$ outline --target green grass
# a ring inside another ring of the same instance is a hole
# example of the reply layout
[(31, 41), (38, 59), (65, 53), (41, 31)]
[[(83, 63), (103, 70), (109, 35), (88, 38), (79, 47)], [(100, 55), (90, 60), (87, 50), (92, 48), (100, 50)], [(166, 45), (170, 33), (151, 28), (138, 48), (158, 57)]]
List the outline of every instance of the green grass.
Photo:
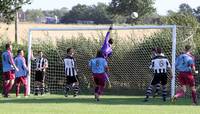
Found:
[(71, 95), (67, 98), (61, 95), (50, 95), (35, 97), (36, 96), (31, 96), (28, 98), (15, 98), (13, 94), (10, 98), (4, 98), (0, 97), (0, 114), (200, 114), (200, 106), (192, 106), (191, 104), (191, 100), (189, 99), (182, 99), (178, 100), (176, 104), (172, 104), (168, 101), (166, 102), (162, 102), (161, 98), (150, 99), (150, 101), (145, 103), (141, 101), (143, 101), (143, 97), (137, 96), (106, 96), (106, 95), (102, 97), (101, 101), (97, 102), (93, 99), (93, 96), (86, 96), (82, 95), (75, 98), (74, 99)]

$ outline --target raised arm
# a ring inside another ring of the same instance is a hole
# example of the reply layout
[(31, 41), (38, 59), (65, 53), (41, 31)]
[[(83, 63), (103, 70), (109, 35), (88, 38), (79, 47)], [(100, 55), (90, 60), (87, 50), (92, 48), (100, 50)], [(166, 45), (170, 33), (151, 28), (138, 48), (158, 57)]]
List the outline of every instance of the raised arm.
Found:
[(110, 36), (110, 32), (112, 29), (113, 25), (111, 25), (107, 33), (104, 41), (104, 45), (108, 43)]

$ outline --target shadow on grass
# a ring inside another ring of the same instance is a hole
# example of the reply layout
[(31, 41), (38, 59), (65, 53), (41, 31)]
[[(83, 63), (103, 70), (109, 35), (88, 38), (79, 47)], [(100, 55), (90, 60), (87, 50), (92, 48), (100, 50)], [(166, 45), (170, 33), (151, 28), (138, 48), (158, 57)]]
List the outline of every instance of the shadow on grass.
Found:
[[(127, 97), (129, 98), (123, 97), (110, 97), (112, 98), (106, 97), (102, 97), (99, 102), (95, 101), (93, 97), (91, 95), (91, 98), (85, 97), (81, 97), (81, 96), (76, 98), (68, 97), (69, 98), (61, 97), (55, 97), (51, 98), (43, 97), (38, 97), (22, 98), (16, 99), (18, 98), (1, 98), (0, 103), (13, 103), (20, 104), (20, 103), (24, 104), (28, 103), (39, 104), (43, 103), (44, 104), (58, 103), (63, 104), (77, 103), (82, 104), (96, 104), (113, 105), (164, 105), (173, 105), (170, 101), (170, 100), (165, 101), (167, 102), (163, 102), (161, 98), (153, 98), (148, 100), (150, 101), (146, 102), (143, 102), (144, 98), (132, 97)], [(189, 99), (181, 99), (174, 105), (191, 105), (191, 100)]]

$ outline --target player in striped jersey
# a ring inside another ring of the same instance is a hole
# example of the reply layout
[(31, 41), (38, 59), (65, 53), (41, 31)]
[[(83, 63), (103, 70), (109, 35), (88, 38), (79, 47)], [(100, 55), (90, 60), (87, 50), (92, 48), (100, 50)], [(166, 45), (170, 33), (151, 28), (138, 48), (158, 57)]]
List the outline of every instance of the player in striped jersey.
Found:
[(167, 58), (166, 57), (161, 55), (162, 54), (162, 50), (161, 48), (157, 48), (157, 56), (155, 56), (152, 60), (150, 68), (153, 69), (154, 74), (153, 81), (152, 79), (151, 83), (146, 92), (146, 97), (144, 101), (146, 102), (151, 94), (153, 89), (152, 90), (153, 86), (154, 86), (159, 83), (161, 83), (162, 87), (162, 93), (163, 101), (166, 101), (167, 90), (166, 86), (168, 77), (167, 76), (167, 71), (169, 67), (170, 69), (170, 74), (171, 72), (171, 67), (169, 62)]
[(193, 104), (197, 105), (197, 95), (195, 85), (195, 80), (193, 74), (194, 73), (198, 73), (198, 71), (196, 71), (195, 66), (194, 58), (191, 54), (191, 47), (190, 45), (186, 45), (185, 48), (185, 52), (177, 57), (175, 67), (176, 65), (176, 69), (179, 73), (178, 76), (178, 80), (181, 87), (181, 88), (177, 90), (176, 95), (172, 98), (172, 102), (175, 102), (177, 98), (184, 96), (184, 95), (186, 91), (186, 86), (189, 86), (191, 88), (192, 92), (192, 96)]
[(72, 48), (68, 48), (67, 51), (67, 56), (64, 60), (65, 69), (65, 73), (67, 81), (64, 89), (65, 95), (66, 98), (68, 95), (68, 91), (69, 93), (70, 88), (72, 88), (74, 93), (74, 97), (76, 97), (79, 91), (79, 82), (77, 72), (76, 60), (75, 59), (73, 56), (74, 56), (75, 50)]
[(89, 63), (89, 67), (93, 74), (93, 79), (95, 83), (96, 87), (95, 88), (95, 98), (98, 102), (99, 100), (100, 95), (102, 95), (104, 87), (105, 87), (105, 82), (107, 77), (106, 76), (107, 74), (106, 73), (108, 70), (108, 65), (106, 60), (103, 56), (102, 52), (100, 50), (96, 52), (98, 53), (97, 54), (96, 58), (90, 60)]
[(38, 95), (40, 91), (41, 96), (42, 94), (43, 96), (45, 89), (45, 82), (44, 84), (45, 80), (45, 74), (46, 70), (48, 67), (48, 61), (47, 59), (43, 57), (43, 53), (42, 51), (38, 51), (38, 54), (39, 56), (35, 58), (35, 56), (34, 58), (32, 54), (32, 59), (35, 60), (36, 64), (36, 67), (35, 72), (36, 70), (35, 77), (35, 95)]
[(26, 64), (26, 61), (24, 57), (24, 51), (22, 50), (18, 50), (17, 52), (18, 54), (16, 58), (15, 59), (15, 63), (19, 70), (20, 71), (16, 71), (15, 73), (16, 77), (15, 79), (16, 89), (16, 97), (19, 97), (20, 86), (21, 84), (24, 85), (24, 96), (27, 97), (27, 80), (28, 68)]
[(16, 66), (14, 62), (12, 52), (11, 53), (12, 49), (12, 45), (8, 43), (5, 47), (6, 47), (6, 51), (2, 53), (2, 58), (3, 72), (3, 76), (2, 74), (3, 78), (2, 77), (3, 81), (3, 93), (4, 97), (8, 97), (8, 94), (12, 88), (13, 84), (14, 84), (15, 74), (15, 70), (17, 71), (19, 70)]
[[(155, 85), (155, 91), (153, 95), (154, 98), (159, 95), (159, 91), (161, 86), (161, 84), (159, 83)], [(153, 48), (152, 51), (151, 59), (152, 59), (157, 56), (157, 48)], [(159, 55), (164, 56), (164, 54), (162, 53)]]

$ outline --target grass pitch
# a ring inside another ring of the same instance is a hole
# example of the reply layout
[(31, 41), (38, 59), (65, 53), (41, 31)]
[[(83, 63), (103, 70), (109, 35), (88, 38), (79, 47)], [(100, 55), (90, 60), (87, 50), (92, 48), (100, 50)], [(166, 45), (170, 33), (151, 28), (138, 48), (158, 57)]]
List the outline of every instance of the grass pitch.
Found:
[(17, 98), (13, 95), (12, 94), (11, 98), (4, 98), (0, 97), (0, 114), (200, 114), (200, 106), (195, 106), (191, 105), (191, 99), (182, 99), (178, 100), (176, 104), (171, 104), (169, 100), (166, 102), (164, 102), (159, 98), (150, 99), (149, 102), (143, 102), (143, 96), (106, 96), (108, 95), (102, 96), (102, 97), (99, 102), (95, 101), (93, 96), (91, 95), (81, 95), (76, 98), (74, 98), (70, 96), (66, 98), (64, 96), (60, 95), (55, 95), (35, 96), (31, 96), (27, 98), (21, 97), (22, 98)]

